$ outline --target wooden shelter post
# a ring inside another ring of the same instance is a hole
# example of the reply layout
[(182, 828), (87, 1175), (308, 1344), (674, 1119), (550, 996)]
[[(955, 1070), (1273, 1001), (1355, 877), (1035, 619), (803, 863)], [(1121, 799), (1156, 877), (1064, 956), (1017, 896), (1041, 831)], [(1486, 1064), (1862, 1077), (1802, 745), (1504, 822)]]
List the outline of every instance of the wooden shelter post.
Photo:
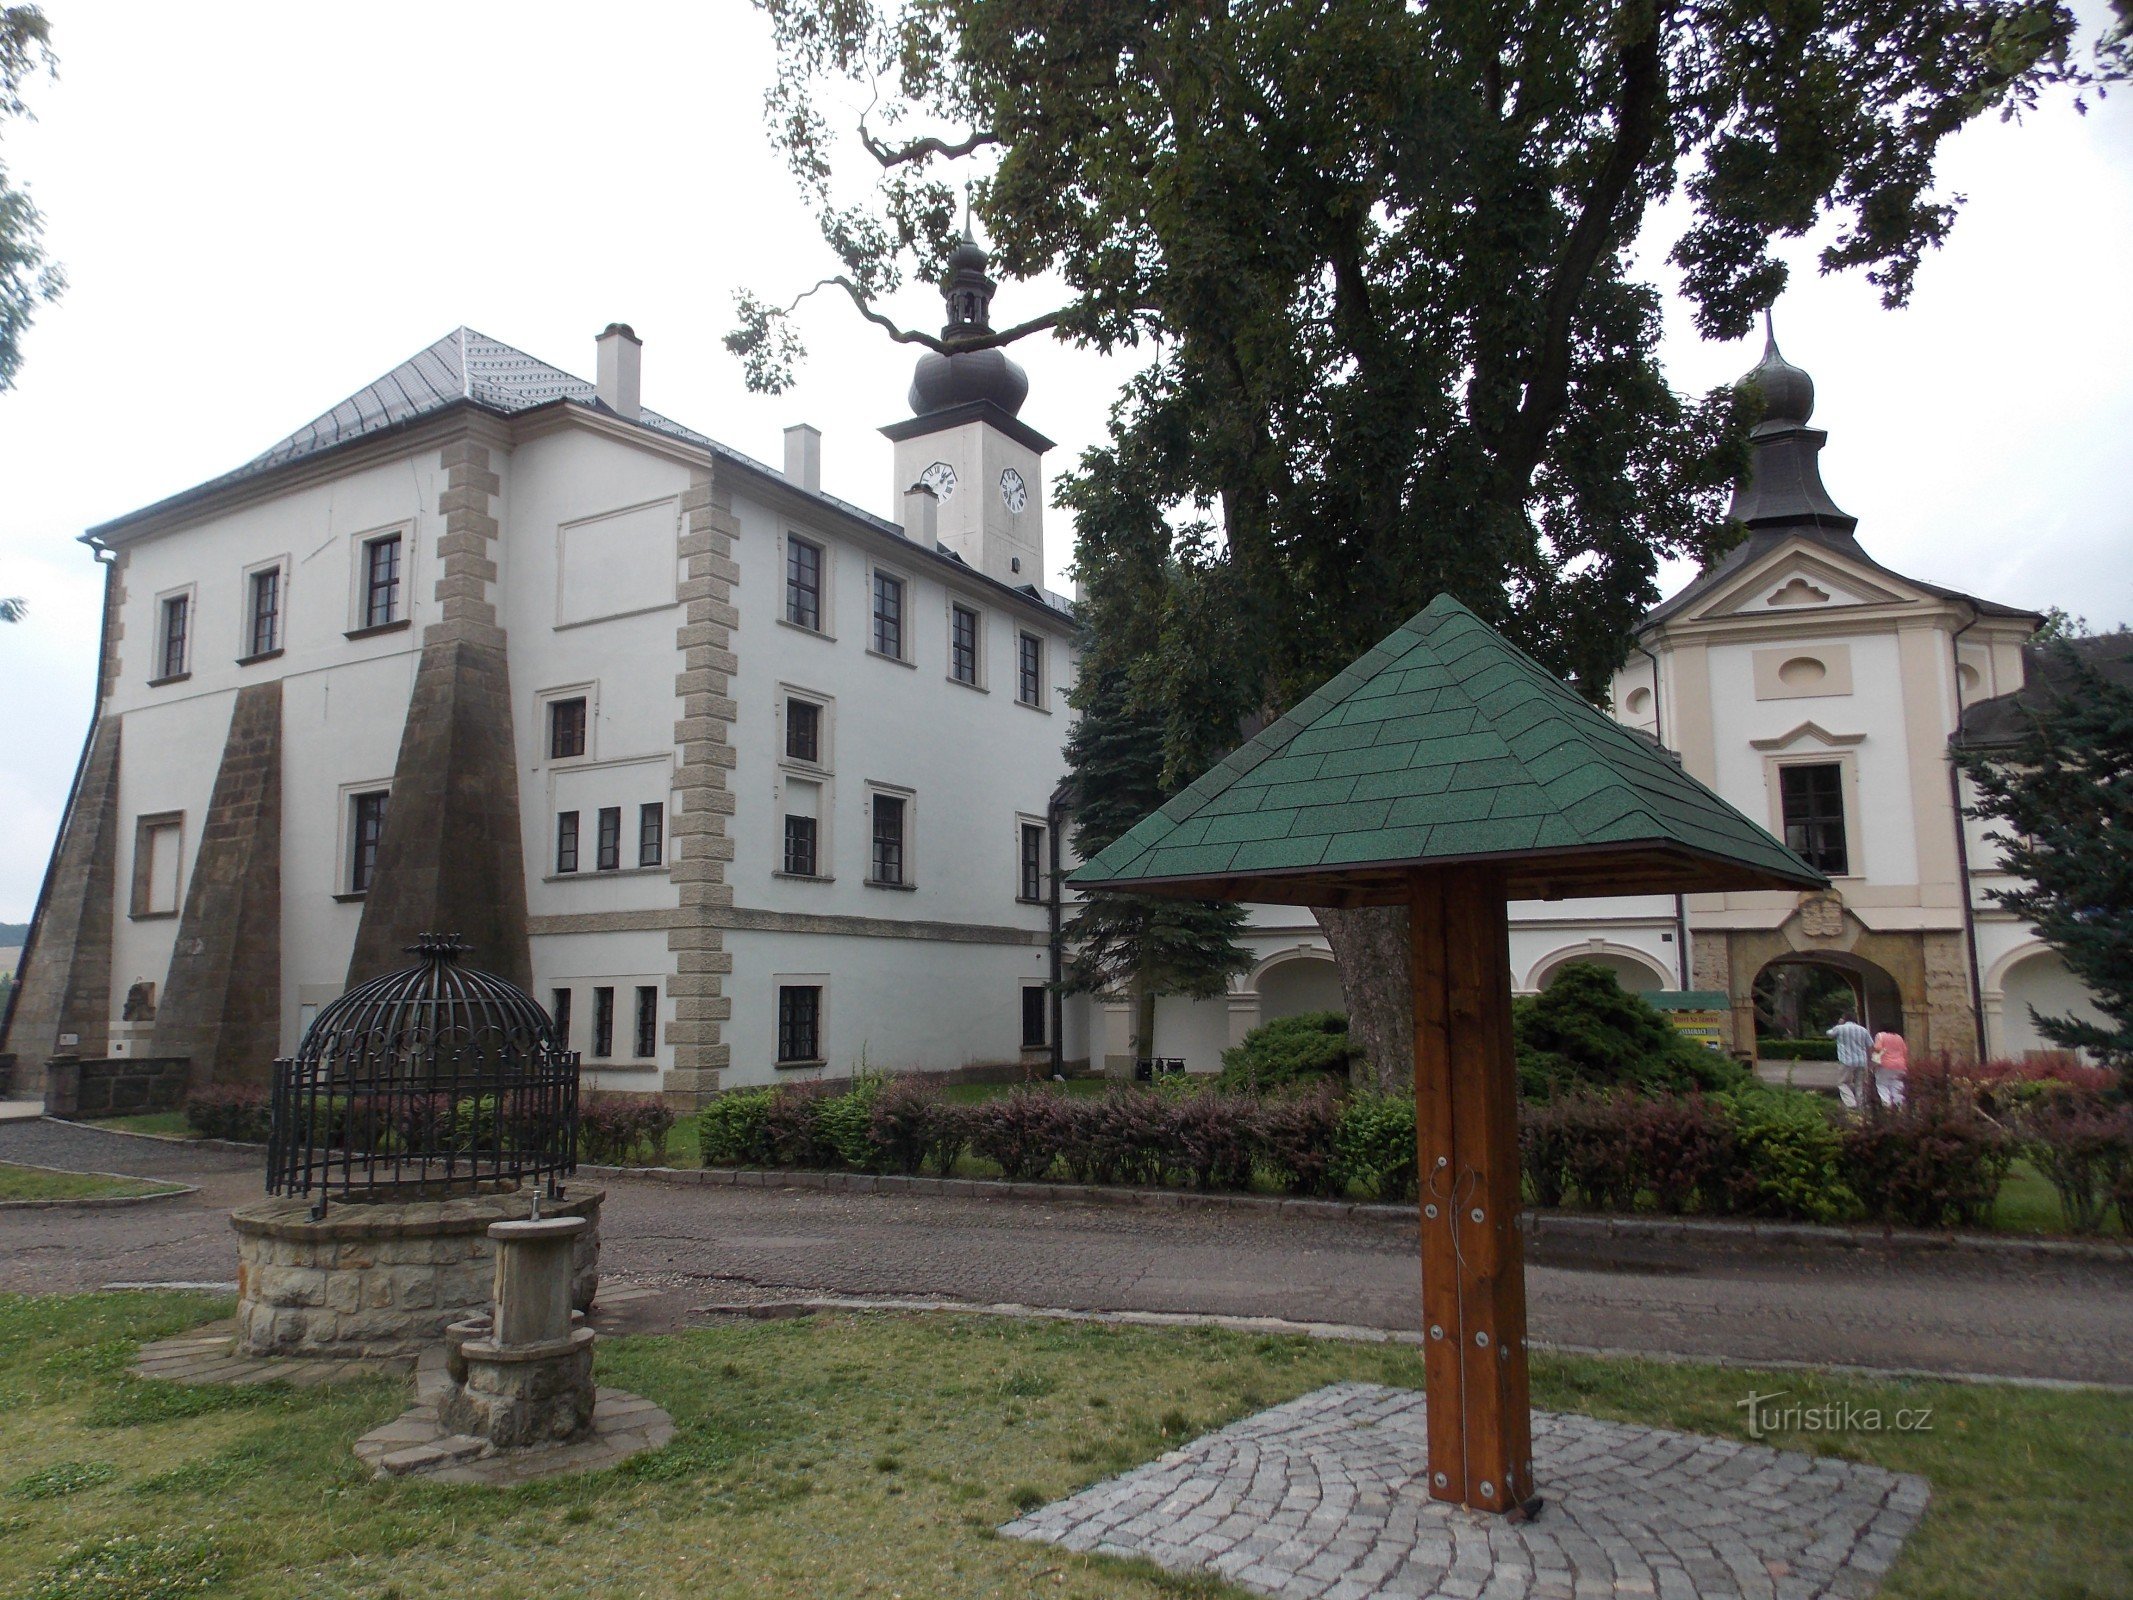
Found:
[(1488, 1511), (1509, 1512), (1534, 1496), (1527, 1350), (1515, 1056), (1511, 1027), (1506, 877), (1500, 867), (1468, 863), (1413, 872), (1409, 894), (1430, 1496)]

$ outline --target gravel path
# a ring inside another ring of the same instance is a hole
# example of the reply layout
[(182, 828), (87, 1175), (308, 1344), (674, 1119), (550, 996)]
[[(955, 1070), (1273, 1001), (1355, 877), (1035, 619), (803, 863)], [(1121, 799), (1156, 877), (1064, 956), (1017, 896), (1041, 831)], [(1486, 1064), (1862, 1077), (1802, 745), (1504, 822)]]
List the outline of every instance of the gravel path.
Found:
[[(1410, 1330), (1418, 1323), (1418, 1256), (1410, 1226), (1170, 1208), (1129, 1209), (885, 1195), (609, 1181), (602, 1266), (610, 1276), (665, 1286), (671, 1318), (698, 1306), (816, 1293), (940, 1298), (1067, 1308), (1279, 1317)], [(1915, 1254), (1615, 1240), (1541, 1245), (1529, 1263), (1531, 1333), (1537, 1342), (1614, 1351), (2133, 1384), (2133, 1264), (1943, 1252)], [(229, 1281), (236, 1270), (226, 1210), (260, 1192), (259, 1157), (249, 1152), (162, 1144), (49, 1122), (0, 1124), (0, 1159), (183, 1179), (201, 1192), (157, 1207), (0, 1214), (0, 1290), (81, 1290), (117, 1281)]]

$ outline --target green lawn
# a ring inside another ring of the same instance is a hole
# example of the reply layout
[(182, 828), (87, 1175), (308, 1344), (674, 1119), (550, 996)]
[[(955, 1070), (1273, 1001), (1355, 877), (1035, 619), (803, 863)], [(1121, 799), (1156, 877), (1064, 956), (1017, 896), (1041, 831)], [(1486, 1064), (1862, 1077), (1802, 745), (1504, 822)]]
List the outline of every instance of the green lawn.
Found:
[(180, 1186), (147, 1180), (60, 1171), (0, 1162), (0, 1201), (70, 1200), (168, 1193)]
[[(122, 1375), (136, 1340), (179, 1332), (229, 1308), (200, 1296), (0, 1297), (0, 1596), (40, 1600), (174, 1600), (194, 1593), (283, 1600), (290, 1594), (387, 1600), (476, 1592), (492, 1600), (579, 1596), (1057, 1596), (1093, 1600), (1236, 1595), (1221, 1585), (995, 1539), (991, 1530), (1016, 1512), (1143, 1462), (1205, 1430), (1339, 1378), (1418, 1385), (1419, 1356), (1407, 1349), (1238, 1334), (941, 1317), (832, 1317), (739, 1325), (602, 1344), (600, 1378), (659, 1400), (680, 1425), (675, 1443), (611, 1473), (503, 1492), (367, 1479), (348, 1452), (354, 1438), (407, 1403), (401, 1384), (379, 1380), (316, 1391), (175, 1388)], [(1542, 1358), (1534, 1366), (1538, 1404), (1741, 1437), (1740, 1397), (1750, 1388), (1866, 1407), (1933, 1406), (1932, 1431), (1778, 1441), (1927, 1474), (1934, 1502), (1883, 1593), (1897, 1600), (2001, 1594), (2057, 1600), (2133, 1595), (2133, 1396), (1919, 1383), (1875, 1384), (1628, 1362)]]
[(87, 1125), (117, 1131), (189, 1138), (197, 1137), (182, 1112), (161, 1112), (93, 1120)]

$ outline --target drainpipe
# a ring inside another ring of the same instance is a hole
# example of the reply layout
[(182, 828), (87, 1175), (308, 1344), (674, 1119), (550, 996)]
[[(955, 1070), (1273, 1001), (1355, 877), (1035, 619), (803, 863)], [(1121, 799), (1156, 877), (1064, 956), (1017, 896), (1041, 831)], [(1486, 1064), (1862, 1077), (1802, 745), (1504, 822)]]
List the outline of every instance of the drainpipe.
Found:
[(1052, 794), (1046, 807), (1049, 865), (1047, 905), (1049, 982), (1048, 997), (1051, 1077), (1063, 1077), (1063, 946), (1061, 889), (1062, 841), (1067, 810), (1065, 798), (1066, 787), (1063, 783)]
[[(1691, 969), (1688, 928), (1684, 894), (1677, 892), (1674, 896), (1678, 988), (1686, 993), (1691, 987)], [(1654, 737), (1664, 748), (1663, 716), (1659, 659), (1639, 640), (1633, 643), (1632, 648), (1651, 662), (1653, 670), (1653, 685)]]
[[(1959, 891), (1967, 957), (1969, 985), (1978, 1060), (1983, 1062), (1989, 1055), (1984, 1016), (1971, 876), (1961, 789), (1961, 769), (1954, 756), (1951, 737), (1948, 766), (1959, 880)], [(1957, 715), (1954, 734), (1958, 736), (1964, 707), (1960, 670), (1959, 645), (1961, 637), (1982, 618), (1973, 604), (1969, 620), (1950, 637), (1952, 684)]]
[(102, 717), (107, 686), (108, 640), (110, 636), (115, 589), (115, 555), (90, 535), (81, 535), (78, 541), (87, 546), (106, 571), (100, 628), (97, 640), (97, 679), (91, 717), (40, 888), (4, 1011), (0, 1013), (0, 1041), (9, 1042), (16, 1008), (20, 1000), (53, 888), (60, 850), (74, 815), (86, 769)]

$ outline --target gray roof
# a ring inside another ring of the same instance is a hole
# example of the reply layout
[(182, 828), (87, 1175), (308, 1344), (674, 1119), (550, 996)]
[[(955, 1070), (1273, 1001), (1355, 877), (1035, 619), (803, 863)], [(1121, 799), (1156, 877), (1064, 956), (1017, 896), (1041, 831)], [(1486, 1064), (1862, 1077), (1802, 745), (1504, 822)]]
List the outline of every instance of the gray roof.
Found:
[[(151, 515), (298, 462), (413, 423), (457, 405), (469, 404), (506, 417), (554, 404), (574, 404), (618, 417), (597, 398), (595, 385), (470, 328), (461, 325), (243, 465), (198, 486), (90, 530), (93, 539)], [(630, 422), (782, 482), (783, 472), (649, 409)], [(1033, 585), (1010, 586), (977, 573), (943, 545), (933, 554), (962, 568), (976, 581), (1014, 593), (1048, 609), (1072, 616), (1070, 599)], [(901, 525), (837, 497), (813, 490), (813, 498), (883, 532), (905, 537)]]
[[(2034, 717), (2077, 686), (2060, 646), (2031, 644), (2023, 647), (2025, 685), (2016, 691), (1965, 706), (1954, 746), (1969, 749), (1994, 749), (2017, 743), (2030, 729)], [(2133, 689), (2133, 632), (2123, 631), (2067, 641), (2065, 647), (2107, 682)]]

